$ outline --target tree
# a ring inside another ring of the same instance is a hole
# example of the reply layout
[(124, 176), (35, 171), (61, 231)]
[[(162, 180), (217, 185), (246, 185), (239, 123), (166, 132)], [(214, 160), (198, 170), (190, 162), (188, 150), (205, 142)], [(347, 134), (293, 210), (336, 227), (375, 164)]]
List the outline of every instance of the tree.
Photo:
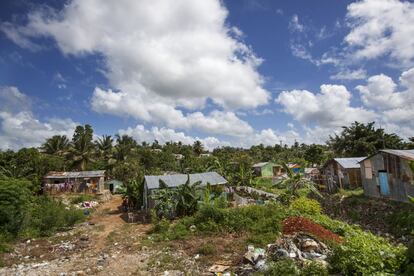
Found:
[(312, 166), (316, 164), (318, 164), (318, 165), (322, 162), (323, 156), (323, 150), (322, 146), (314, 144), (312, 144), (305, 150), (304, 157), (307, 162), (311, 163)]
[(61, 156), (62, 155), (68, 150), (70, 143), (69, 139), (64, 135), (56, 135), (52, 137), (46, 140), (46, 141), (41, 147), (44, 153), (48, 154)]
[(92, 143), (93, 135), (93, 129), (89, 124), (84, 126), (78, 126), (76, 127), (68, 153), (69, 158), (73, 162), (73, 166), (77, 169), (82, 170), (86, 170), (89, 163), (94, 161), (93, 156), (95, 151), (93, 141)]
[(366, 124), (355, 122), (350, 127), (344, 127), (340, 135), (330, 136), (329, 139), (328, 144), (337, 155), (353, 157), (366, 156), (373, 154), (377, 151), (384, 148), (401, 149), (405, 146), (401, 138), (395, 134), (391, 134), (385, 133), (384, 129), (376, 129), (373, 122)]
[(298, 190), (303, 188), (308, 190), (321, 197), (323, 196), (319, 193), (319, 192), (314, 182), (305, 178), (301, 172), (295, 174), (286, 164), (282, 164), (282, 166), (285, 170), (287, 173), (287, 178), (280, 181), (277, 185), (285, 186), (289, 193), (295, 197), (299, 196)]
[(193, 151), (196, 155), (197, 156), (198, 156), (204, 152), (204, 148), (202, 144), (199, 140), (196, 140), (193, 144)]
[(131, 154), (137, 146), (137, 144), (135, 140), (131, 136), (125, 135), (119, 136), (121, 135), (116, 135), (116, 147), (115, 145), (116, 159), (119, 161), (125, 161)]

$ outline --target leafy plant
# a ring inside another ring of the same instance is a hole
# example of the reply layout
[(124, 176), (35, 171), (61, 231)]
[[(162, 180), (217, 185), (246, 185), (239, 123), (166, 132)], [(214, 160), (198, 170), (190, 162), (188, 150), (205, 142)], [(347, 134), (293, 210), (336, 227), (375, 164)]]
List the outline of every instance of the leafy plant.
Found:
[(286, 187), (287, 191), (292, 195), (296, 197), (300, 196), (299, 191), (301, 189), (306, 189), (312, 192), (316, 195), (320, 197), (322, 197), (322, 196), (319, 192), (314, 182), (305, 178), (304, 177), (302, 173), (298, 172), (299, 173), (294, 173), (291, 168), (289, 168), (286, 164), (282, 164), (282, 166), (285, 170), (288, 178), (280, 180), (276, 185)]
[(319, 202), (315, 200), (304, 197), (300, 197), (296, 199), (291, 203), (290, 208), (299, 212), (302, 214), (307, 214), (311, 215), (320, 214), (321, 212), (321, 207)]
[(190, 215), (194, 214), (197, 210), (197, 205), (200, 198), (200, 187), (201, 183), (200, 180), (190, 185), (190, 177), (188, 174), (186, 183), (180, 185), (175, 188), (169, 188), (167, 184), (162, 180), (160, 180), (159, 189), (155, 191), (151, 197), (155, 200), (155, 209), (158, 216), (167, 218), (172, 219), (177, 216), (183, 216)]

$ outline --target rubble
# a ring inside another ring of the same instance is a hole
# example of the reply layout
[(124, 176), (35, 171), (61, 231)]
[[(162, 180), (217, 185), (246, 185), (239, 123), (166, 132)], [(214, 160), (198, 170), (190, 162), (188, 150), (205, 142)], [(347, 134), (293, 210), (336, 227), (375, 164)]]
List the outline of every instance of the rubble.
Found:
[(294, 261), (304, 263), (312, 261), (316, 261), (327, 267), (328, 263), (325, 261), (331, 252), (327, 246), (322, 242), (308, 235), (300, 233), (297, 233), (292, 235), (285, 235), (280, 238), (273, 244), (269, 244), (266, 250), (261, 248), (256, 248), (251, 245), (248, 246), (247, 251), (244, 256), (245, 264), (239, 266), (236, 270), (237, 275), (249, 275), (257, 271), (263, 271), (267, 270), (269, 262), (282, 260), (283, 259), (293, 259)]

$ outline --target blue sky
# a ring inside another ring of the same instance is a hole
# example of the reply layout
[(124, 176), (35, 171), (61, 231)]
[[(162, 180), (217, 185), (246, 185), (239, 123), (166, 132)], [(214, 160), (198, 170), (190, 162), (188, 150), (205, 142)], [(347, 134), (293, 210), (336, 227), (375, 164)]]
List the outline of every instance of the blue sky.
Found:
[(25, 146), (37, 146), (47, 137), (57, 134), (72, 135), (75, 124), (92, 124), (97, 135), (118, 133), (131, 135), (139, 141), (182, 141), (188, 144), (199, 138), (208, 148), (224, 145), (245, 146), (261, 143), (268, 145), (298, 141), (322, 143), (327, 137), (354, 121), (375, 121), (387, 130), (405, 137), (414, 136), (414, 5), (412, 1), (382, 0), (347, 1), (273, 1), (267, 0), (221, 1), (217, 0), (195, 1), (100, 1), (96, 0), (48, 1), (2, 0), (0, 14), (0, 148), (19, 148)]

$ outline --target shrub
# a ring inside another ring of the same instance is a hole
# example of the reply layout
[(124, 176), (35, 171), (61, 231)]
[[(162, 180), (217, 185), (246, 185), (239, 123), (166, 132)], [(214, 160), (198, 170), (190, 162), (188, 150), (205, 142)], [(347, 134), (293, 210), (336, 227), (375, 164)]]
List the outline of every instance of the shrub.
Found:
[(70, 204), (77, 204), (82, 202), (94, 200), (96, 198), (92, 195), (86, 194), (83, 194), (76, 196), (72, 198), (70, 202), (72, 203)]
[(405, 255), (406, 255), (406, 259), (401, 268), (401, 274), (404, 275), (414, 275), (414, 241), (413, 241), (408, 248)]
[(318, 224), (306, 218), (300, 217), (290, 217), (283, 221), (283, 233), (288, 234), (292, 234), (302, 232), (312, 235), (319, 239), (326, 241), (338, 243), (342, 241), (341, 237), (335, 234), (329, 230)]
[(346, 240), (342, 245), (334, 247), (334, 252), (330, 259), (330, 263), (334, 272), (349, 275), (370, 275), (381, 272), (394, 274), (400, 267), (404, 259), (403, 253), (404, 251), (403, 247), (395, 247), (390, 244), (383, 238), (377, 237), (370, 233), (359, 230), (354, 230), (346, 232)]
[(197, 250), (197, 253), (204, 255), (212, 255), (216, 253), (216, 249), (214, 245), (207, 243), (205, 243), (201, 245), (200, 246)]
[(291, 276), (300, 275), (299, 269), (297, 267), (294, 261), (290, 259), (284, 259), (286, 260), (282, 260), (275, 262), (270, 263), (268, 268), (265, 272), (264, 275), (268, 276), (281, 275)]
[(30, 188), (31, 184), (29, 181), (16, 179), (0, 179), (0, 232), (11, 235), (16, 236), (18, 233), (30, 207), (30, 203), (32, 198)]
[(47, 236), (52, 234), (56, 231), (64, 228), (73, 226), (76, 223), (85, 219), (82, 210), (67, 206), (60, 201), (54, 199), (46, 196), (42, 196), (34, 200), (33, 206), (30, 212), (30, 218), (27, 218), (23, 227), (22, 236)]
[(305, 264), (300, 273), (301, 276), (327, 276), (329, 275), (328, 270), (325, 266), (318, 262), (312, 261), (314, 262), (312, 262)]
[(302, 214), (307, 214), (311, 215), (320, 214), (321, 212), (321, 207), (319, 202), (313, 199), (310, 199), (305, 197), (301, 197), (296, 199), (291, 203), (290, 207), (294, 210), (298, 211)]

